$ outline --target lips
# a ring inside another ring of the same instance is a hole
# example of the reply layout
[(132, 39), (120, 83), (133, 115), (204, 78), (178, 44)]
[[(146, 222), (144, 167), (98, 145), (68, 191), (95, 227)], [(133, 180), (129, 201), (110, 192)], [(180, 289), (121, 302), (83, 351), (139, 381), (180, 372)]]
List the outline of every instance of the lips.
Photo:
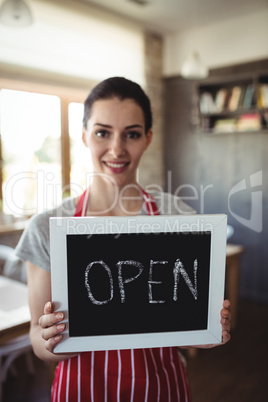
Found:
[(125, 161), (107, 161), (102, 162), (108, 167), (108, 169), (114, 173), (120, 173), (124, 171), (130, 163), (131, 162)]

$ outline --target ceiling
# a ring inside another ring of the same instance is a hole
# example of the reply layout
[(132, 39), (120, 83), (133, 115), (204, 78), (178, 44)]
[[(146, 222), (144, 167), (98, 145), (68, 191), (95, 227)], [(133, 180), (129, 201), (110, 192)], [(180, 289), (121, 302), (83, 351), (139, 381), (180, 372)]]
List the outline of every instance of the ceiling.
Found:
[(178, 31), (201, 26), (252, 13), (263, 11), (268, 9), (268, 0), (75, 0), (77, 1), (110, 11), (111, 13), (119, 15), (140, 23), (145, 27), (152, 30), (163, 33)]

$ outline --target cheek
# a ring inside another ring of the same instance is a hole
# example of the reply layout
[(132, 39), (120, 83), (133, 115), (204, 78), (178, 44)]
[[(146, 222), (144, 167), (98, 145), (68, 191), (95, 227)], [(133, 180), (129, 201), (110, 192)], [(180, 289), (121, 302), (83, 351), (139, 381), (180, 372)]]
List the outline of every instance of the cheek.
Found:
[(91, 153), (92, 159), (95, 158), (95, 159), (102, 155), (104, 151), (104, 147), (100, 144), (96, 143), (95, 141), (89, 140), (88, 145), (88, 147)]

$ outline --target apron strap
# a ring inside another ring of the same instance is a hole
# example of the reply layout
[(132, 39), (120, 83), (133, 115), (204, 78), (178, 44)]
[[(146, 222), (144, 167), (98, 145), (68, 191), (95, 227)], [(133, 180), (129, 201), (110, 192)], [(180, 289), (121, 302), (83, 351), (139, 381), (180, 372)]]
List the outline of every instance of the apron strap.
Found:
[[(154, 198), (150, 195), (143, 189), (140, 187), (141, 192), (143, 196), (143, 198), (145, 202), (148, 215), (152, 216), (155, 215), (160, 215), (157, 205)], [(79, 216), (85, 216), (86, 212), (87, 202), (88, 204), (89, 191), (89, 187), (80, 197), (77, 204), (74, 216), (76, 217)]]
[(153, 196), (149, 195), (144, 189), (140, 187), (141, 193), (142, 191), (143, 196), (146, 206), (148, 214), (149, 215), (151, 216), (156, 215), (160, 215), (156, 202)]
[(78, 217), (85, 216), (87, 203), (88, 202), (89, 192), (89, 187), (88, 189), (84, 191), (84, 192), (80, 197), (76, 206), (76, 208), (75, 212), (74, 217)]

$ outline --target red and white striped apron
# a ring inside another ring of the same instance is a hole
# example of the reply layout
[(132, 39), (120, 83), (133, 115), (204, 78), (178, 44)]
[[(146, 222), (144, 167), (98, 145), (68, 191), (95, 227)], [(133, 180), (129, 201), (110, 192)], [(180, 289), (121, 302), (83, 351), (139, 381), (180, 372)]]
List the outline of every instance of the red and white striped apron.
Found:
[[(162, 347), (158, 348), (100, 351), (86, 352), (67, 360), (60, 362), (56, 368), (51, 397), (52, 402), (150, 402), (191, 402), (191, 396), (186, 371), (176, 347)], [(146, 206), (148, 215), (159, 215), (158, 209), (154, 199), (141, 188)], [(78, 202), (76, 209), (75, 216), (85, 216), (89, 191), (83, 193)]]

